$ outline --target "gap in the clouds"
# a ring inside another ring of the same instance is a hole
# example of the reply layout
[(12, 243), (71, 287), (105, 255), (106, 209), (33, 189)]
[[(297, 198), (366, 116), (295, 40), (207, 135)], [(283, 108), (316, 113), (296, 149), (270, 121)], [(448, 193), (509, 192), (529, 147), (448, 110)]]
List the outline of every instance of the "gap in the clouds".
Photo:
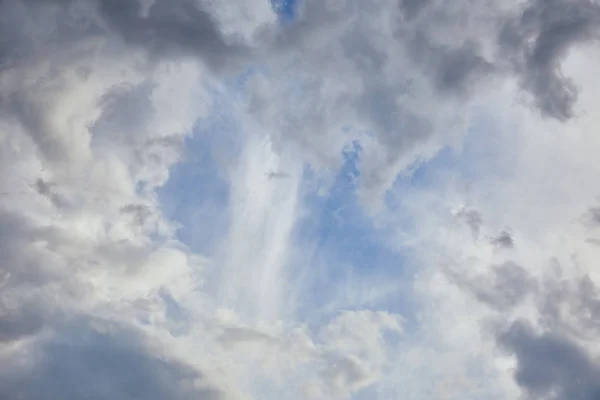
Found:
[(216, 111), (211, 117), (198, 122), (191, 137), (187, 138), (184, 145), (185, 159), (171, 168), (169, 180), (158, 192), (162, 210), (165, 217), (178, 223), (177, 239), (186, 245), (193, 251), (209, 257), (213, 256), (219, 242), (225, 235), (228, 224), (228, 216), (226, 208), (229, 198), (229, 186), (221, 164), (221, 158), (232, 157), (235, 152), (235, 144), (231, 144), (232, 138), (224, 134), (236, 129), (234, 121)]
[(232, 109), (235, 103), (244, 100), (244, 88), (250, 78), (257, 74), (268, 74), (267, 68), (258, 65), (247, 67), (243, 72), (224, 81), (224, 87), (220, 91), (208, 89), (212, 94), (212, 104), (207, 117), (199, 120), (195, 125), (193, 135), (186, 139), (184, 145), (185, 156), (183, 161), (172, 167), (168, 181), (159, 191), (159, 199), (165, 216), (179, 224), (176, 238), (186, 245), (193, 251), (209, 257), (214, 256), (220, 242), (226, 234), (229, 224), (227, 206), (229, 199), (229, 183), (224, 174), (230, 159), (235, 159), (239, 150), (241, 129)]
[[(332, 312), (340, 311), (337, 307), (348, 309), (377, 309), (400, 313), (409, 322), (414, 319), (415, 308), (410, 299), (410, 272), (405, 267), (403, 255), (390, 247), (373, 221), (365, 212), (356, 193), (357, 184), (360, 173), (358, 165), (362, 149), (357, 141), (343, 153), (343, 165), (325, 196), (314, 191), (308, 191), (302, 203), (310, 210), (298, 225), (297, 232), (299, 240), (311, 242), (313, 251), (309, 264), (311, 279), (307, 289), (309, 293), (303, 298), (310, 302), (304, 305), (306, 312), (314, 314), (314, 310), (319, 310), (326, 315), (330, 307)], [(312, 182), (314, 173), (308, 166), (305, 173), (305, 182)]]
[(296, 17), (297, 8), (300, 0), (269, 0), (272, 8), (277, 14), (282, 22), (288, 22), (293, 21)]

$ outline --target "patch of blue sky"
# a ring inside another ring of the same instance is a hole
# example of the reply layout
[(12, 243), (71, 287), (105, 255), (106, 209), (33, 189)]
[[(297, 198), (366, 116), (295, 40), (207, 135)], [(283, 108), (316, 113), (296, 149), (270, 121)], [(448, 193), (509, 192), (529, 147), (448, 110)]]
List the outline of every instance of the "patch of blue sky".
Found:
[(158, 191), (161, 207), (165, 216), (179, 224), (176, 238), (193, 250), (211, 258), (218, 249), (218, 243), (226, 234), (228, 223), (228, 214), (225, 206), (229, 200), (229, 184), (223, 173), (221, 162), (227, 159), (234, 159), (240, 150), (238, 136), (244, 133), (233, 111), (236, 103), (245, 100), (244, 88), (248, 80), (255, 74), (268, 74), (268, 69), (259, 65), (249, 67), (242, 73), (224, 80), (222, 89), (208, 88), (212, 102), (207, 117), (197, 121), (193, 133), (184, 143), (184, 160), (171, 168), (169, 181)]
[[(403, 254), (393, 249), (370, 217), (366, 215), (356, 195), (359, 174), (360, 146), (356, 141), (343, 155), (343, 167), (338, 172), (327, 196), (320, 196), (316, 190), (309, 191), (301, 203), (309, 209), (308, 216), (298, 222), (296, 237), (299, 243), (308, 242), (314, 243), (310, 275), (316, 277), (306, 289), (310, 295), (303, 294), (302, 298), (310, 302), (304, 310), (308, 313), (330, 303), (347, 280), (351, 284), (358, 284), (363, 295), (370, 297), (371, 283), (397, 283), (402, 290), (386, 294), (383, 298), (373, 295), (374, 301), (369, 307), (399, 312), (410, 321), (416, 309), (410, 300), (410, 272), (406, 267)], [(192, 250), (210, 257), (218, 250), (220, 241), (227, 235), (228, 219), (229, 183), (222, 173), (218, 155), (220, 149), (227, 158), (235, 157), (238, 136), (243, 134), (243, 129), (231, 114), (231, 101), (243, 101), (246, 95), (244, 88), (247, 81), (252, 75), (257, 73), (269, 75), (268, 69), (262, 66), (255, 66), (225, 82), (227, 94), (215, 92), (214, 100), (209, 118), (198, 121), (194, 134), (185, 143), (186, 160), (172, 168), (170, 179), (158, 193), (164, 214), (181, 225), (177, 237)], [(303, 89), (291, 80), (291, 95), (301, 95)], [(303, 182), (308, 185), (312, 179), (309, 166)], [(348, 304), (351, 309), (353, 299), (348, 297)], [(355, 308), (361, 308), (357, 302)]]
[(162, 211), (166, 217), (178, 223), (180, 227), (177, 232), (177, 239), (188, 246), (192, 251), (201, 253), (210, 257), (220, 238), (224, 235), (228, 217), (223, 208), (223, 204), (227, 203), (229, 196), (229, 188), (227, 180), (222, 176), (214, 151), (218, 147), (219, 133), (223, 128), (216, 127), (216, 122), (205, 124), (209, 126), (206, 130), (199, 126), (197, 131), (204, 131), (189, 138), (185, 143), (186, 160), (172, 167), (169, 180), (158, 192)]
[[(409, 271), (404, 268), (404, 256), (387, 244), (374, 222), (365, 212), (357, 197), (356, 190), (360, 176), (358, 166), (361, 150), (360, 146), (356, 141), (352, 147), (343, 153), (344, 162), (327, 195), (323, 196), (314, 191), (308, 193), (303, 202), (311, 209), (307, 217), (299, 223), (297, 234), (299, 238), (306, 238), (313, 243), (314, 252), (308, 262), (313, 269), (310, 274), (318, 277), (310, 282), (311, 303), (305, 306), (310, 309), (327, 309), (328, 303), (340, 300), (333, 298), (342, 295), (336, 286), (348, 284), (352, 287), (347, 299), (347, 308), (360, 308), (365, 305), (360, 300), (352, 299), (353, 289), (357, 289), (359, 296), (372, 297), (373, 302), (367, 306), (400, 313), (408, 320), (412, 320), (416, 310), (410, 299)], [(378, 285), (388, 283), (397, 288), (388, 293), (369, 293), (382, 289)], [(306, 180), (310, 180), (310, 169), (308, 169)]]
[[(210, 257), (216, 249), (219, 241), (226, 233), (228, 215), (224, 206), (229, 200), (229, 185), (220, 164), (220, 158), (233, 158), (238, 150), (235, 137), (240, 131), (239, 123), (231, 116), (231, 101), (235, 101), (235, 93), (223, 93), (214, 91), (208, 117), (198, 120), (195, 125), (193, 134), (184, 142), (184, 160), (171, 168), (169, 181), (158, 191), (161, 208), (165, 216), (179, 224), (176, 238), (194, 251)], [(241, 85), (242, 76), (228, 83), (229, 87), (234, 88)]]
[(269, 0), (273, 9), (277, 14), (282, 22), (288, 22), (293, 21), (296, 17), (298, 4), (300, 0)]

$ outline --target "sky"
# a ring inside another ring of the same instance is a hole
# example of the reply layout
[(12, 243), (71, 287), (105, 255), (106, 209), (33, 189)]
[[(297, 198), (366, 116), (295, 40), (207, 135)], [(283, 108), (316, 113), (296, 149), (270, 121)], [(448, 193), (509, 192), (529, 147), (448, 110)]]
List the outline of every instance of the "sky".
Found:
[(593, 0), (0, 0), (0, 400), (96, 400), (445, 399), (600, 400), (600, 191), (599, 80), (600, 2)]

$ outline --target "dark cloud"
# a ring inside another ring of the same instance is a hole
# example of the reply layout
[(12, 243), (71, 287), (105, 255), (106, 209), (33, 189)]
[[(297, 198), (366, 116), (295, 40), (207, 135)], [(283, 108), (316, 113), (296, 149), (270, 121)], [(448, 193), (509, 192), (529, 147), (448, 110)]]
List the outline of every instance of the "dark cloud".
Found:
[(402, 10), (404, 15), (407, 20), (411, 20), (418, 16), (422, 9), (428, 6), (431, 2), (431, 0), (399, 0), (399, 5)]
[(384, 51), (378, 48), (369, 31), (363, 28), (358, 28), (349, 32), (341, 38), (340, 42), (344, 55), (348, 60), (356, 65), (358, 72), (362, 73), (366, 82), (374, 81), (373, 73), (381, 73), (382, 69), (389, 60), (388, 54)]
[(409, 51), (414, 59), (431, 77), (434, 86), (441, 94), (451, 93), (465, 94), (477, 87), (481, 78), (492, 75), (494, 68), (493, 64), (482, 56), (478, 42), (474, 40), (466, 42), (454, 48), (434, 43), (424, 32), (418, 32), (409, 43)]
[(64, 209), (70, 206), (70, 202), (62, 195), (56, 191), (51, 183), (40, 178), (35, 181), (34, 186), (37, 192), (41, 195), (47, 197), (54, 206), (58, 209)]
[[(40, 304), (30, 301), (26, 304), (20, 304), (16, 307), (5, 304), (6, 302), (0, 299), (0, 347), (3, 342), (10, 342), (34, 335), (41, 331), (49, 320), (49, 313), (41, 308)], [(38, 301), (42, 299), (34, 299)]]
[(499, 38), (502, 56), (510, 61), (524, 89), (534, 96), (536, 104), (543, 114), (562, 120), (567, 120), (573, 116), (573, 107), (577, 97), (577, 91), (572, 81), (562, 75), (559, 65), (571, 49), (597, 39), (600, 25), (600, 5), (596, 2), (588, 0), (534, 0), (527, 2), (522, 12), (516, 18), (507, 20)]
[(147, 14), (143, 16), (140, 1), (103, 0), (99, 2), (100, 15), (129, 43), (137, 45), (147, 49), (159, 57), (176, 56), (178, 52), (201, 57), (207, 64), (216, 68), (222, 68), (233, 62), (233, 57), (238, 57), (246, 53), (247, 48), (239, 43), (230, 44), (226, 42), (211, 14), (202, 8), (199, 2), (190, 0), (168, 1), (156, 1), (150, 7)]
[(588, 211), (584, 214), (583, 221), (584, 225), (589, 228), (592, 229), (600, 227), (600, 207), (596, 206), (592, 207), (590, 207)]
[(144, 339), (133, 331), (106, 322), (94, 321), (101, 329), (90, 327), (89, 323), (78, 321), (65, 327), (50, 338), (36, 344), (25, 353), (17, 355), (21, 360), (4, 359), (0, 368), (0, 399), (47, 400), (80, 399), (101, 400), (142, 399), (153, 400), (176, 399), (189, 399), (218, 400), (226, 398), (226, 393), (210, 384), (202, 374), (187, 365), (153, 354), (151, 350), (143, 345)]
[(509, 231), (501, 231), (500, 234), (490, 240), (491, 244), (499, 248), (513, 248), (514, 246), (514, 241), (512, 235)]
[(103, 95), (99, 102), (98, 106), (102, 108), (102, 114), (95, 122), (91, 130), (95, 136), (95, 140), (102, 140), (134, 142), (140, 136), (141, 130), (148, 129), (148, 116), (155, 112), (151, 99), (152, 93), (155, 86), (150, 83), (146, 82), (137, 86), (125, 85), (120, 85), (113, 88)]
[(600, 400), (600, 366), (597, 361), (591, 358), (585, 349), (566, 338), (550, 332), (539, 334), (535, 333), (528, 325), (522, 322), (517, 322), (499, 336), (499, 343), (515, 355), (517, 362), (517, 367), (515, 378), (519, 385), (531, 399), (570, 400), (574, 399), (589, 400)]
[[(483, 90), (491, 78), (516, 76), (524, 90), (532, 95), (536, 106), (544, 115), (565, 121), (574, 116), (574, 105), (577, 99), (577, 89), (573, 81), (561, 74), (561, 64), (572, 49), (598, 40), (600, 31), (600, 4), (589, 0), (529, 0), (510, 12), (494, 9), (493, 3), (467, 1), (457, 3), (456, 7), (448, 7), (442, 2), (438, 4), (430, 1), (400, 0), (399, 5), (406, 21), (411, 21), (418, 16), (418, 21), (410, 24), (399, 20), (397, 35), (399, 41), (405, 45), (414, 63), (421, 71), (425, 71), (440, 93), (466, 93), (476, 90)], [(451, 32), (463, 23), (466, 33), (470, 29), (469, 22), (480, 17), (480, 22), (485, 24), (457, 39), (452, 46), (447, 46), (448, 38), (436, 36), (435, 32)], [(498, 47), (489, 58), (483, 55), (482, 49), (485, 38), (493, 38)]]
[[(499, 345), (508, 350), (516, 356), (517, 366), (515, 377), (516, 381), (530, 399), (549, 399), (558, 400), (575, 399), (600, 400), (600, 364), (583, 343), (596, 342), (600, 333), (600, 292), (588, 275), (573, 280), (561, 278), (560, 265), (556, 265), (555, 274), (540, 282), (535, 281), (514, 270), (508, 279), (504, 279), (505, 286), (520, 293), (526, 292), (534, 295), (538, 313), (538, 322), (542, 332), (536, 332), (526, 322), (520, 321), (513, 323), (508, 330), (501, 330), (498, 339)], [(533, 287), (527, 288), (521, 283), (526, 281)], [(505, 298), (511, 297), (509, 293), (504, 293)]]

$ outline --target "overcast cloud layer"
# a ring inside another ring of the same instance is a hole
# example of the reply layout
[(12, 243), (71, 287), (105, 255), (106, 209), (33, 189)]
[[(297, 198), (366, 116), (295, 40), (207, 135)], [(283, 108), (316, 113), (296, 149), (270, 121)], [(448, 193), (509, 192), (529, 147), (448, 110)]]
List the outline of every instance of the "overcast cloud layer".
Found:
[(599, 80), (600, 3), (595, 0), (326, 0), (0, 0), (0, 400), (85, 399), (493, 399), (600, 400), (600, 196)]

